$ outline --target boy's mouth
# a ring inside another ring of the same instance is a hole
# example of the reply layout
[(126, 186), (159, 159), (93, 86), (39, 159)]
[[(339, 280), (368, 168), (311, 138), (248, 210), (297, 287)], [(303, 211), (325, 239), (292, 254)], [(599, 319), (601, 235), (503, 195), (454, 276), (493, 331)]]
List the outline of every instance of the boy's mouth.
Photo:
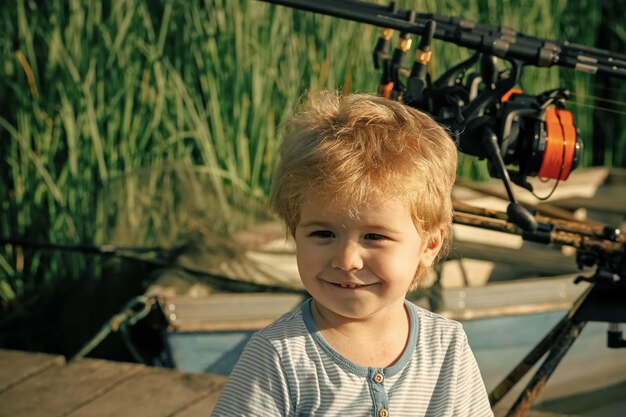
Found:
[(330, 284), (336, 287), (346, 289), (355, 289), (364, 288), (374, 284), (361, 284), (353, 283), (339, 282), (341, 283), (330, 282)]

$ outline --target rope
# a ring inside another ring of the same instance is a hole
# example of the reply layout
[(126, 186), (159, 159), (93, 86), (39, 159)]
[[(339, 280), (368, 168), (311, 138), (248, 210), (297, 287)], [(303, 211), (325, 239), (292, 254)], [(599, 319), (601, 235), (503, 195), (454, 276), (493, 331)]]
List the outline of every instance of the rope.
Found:
[[(122, 329), (125, 331), (127, 327), (131, 327), (149, 314), (156, 301), (154, 297), (149, 297), (142, 295), (130, 300), (119, 313), (113, 316), (100, 330), (95, 336), (91, 339), (72, 357), (68, 361), (68, 363), (74, 362), (75, 360), (83, 358), (93, 350), (112, 332), (116, 332)], [(133, 348), (130, 353), (139, 357), (141, 363), (146, 363), (139, 355), (137, 351)], [(130, 341), (125, 339), (127, 347)]]

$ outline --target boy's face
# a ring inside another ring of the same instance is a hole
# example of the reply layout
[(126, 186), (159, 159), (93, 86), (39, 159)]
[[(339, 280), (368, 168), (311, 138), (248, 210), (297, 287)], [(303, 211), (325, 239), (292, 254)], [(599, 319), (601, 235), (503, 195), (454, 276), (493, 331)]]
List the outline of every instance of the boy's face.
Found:
[(329, 312), (347, 319), (363, 319), (402, 308), (405, 296), (416, 274), (418, 267), (427, 267), (431, 265), (441, 245), (441, 233), (428, 243), (424, 242), (413, 221), (408, 204), (398, 199), (387, 199), (373, 196), (358, 211), (355, 216), (340, 208), (329, 209), (327, 202), (313, 195), (308, 195), (301, 206), (300, 219), (295, 231), (297, 262), (303, 285), (320, 306)]

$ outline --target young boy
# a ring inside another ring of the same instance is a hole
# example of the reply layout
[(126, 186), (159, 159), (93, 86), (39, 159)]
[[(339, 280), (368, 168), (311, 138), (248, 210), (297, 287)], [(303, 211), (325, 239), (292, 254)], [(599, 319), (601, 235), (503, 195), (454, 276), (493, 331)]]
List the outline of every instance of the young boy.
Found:
[(280, 151), (280, 160), (270, 197), (270, 207), (284, 222), (295, 241), (297, 262), (301, 279), (312, 298), (252, 337), (228, 380), (212, 416), (472, 416), (492, 416), (483, 381), (461, 325), (420, 308), (405, 300), (406, 293), (418, 285), (444, 246), (452, 226), (451, 190), (455, 179), (457, 153), (454, 145), (442, 127), (420, 111), (383, 98), (358, 94), (341, 97), (334, 93), (311, 94), (305, 107), (290, 120)]

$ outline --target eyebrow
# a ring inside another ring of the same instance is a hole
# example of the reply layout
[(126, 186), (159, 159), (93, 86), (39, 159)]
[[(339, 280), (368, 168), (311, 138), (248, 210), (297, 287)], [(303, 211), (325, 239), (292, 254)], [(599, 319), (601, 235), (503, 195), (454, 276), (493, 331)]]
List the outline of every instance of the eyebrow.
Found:
[(391, 228), (385, 226), (373, 224), (368, 224), (363, 226), (364, 229), (370, 229), (379, 230), (385, 233), (401, 233), (402, 231), (397, 229)]
[(334, 227), (330, 223), (321, 221), (317, 221), (313, 220), (308, 222), (299, 224), (298, 226), (301, 227), (314, 227), (312, 226), (319, 227), (330, 228)]
[[(390, 233), (397, 234), (402, 233), (402, 230), (395, 229), (380, 225), (372, 224), (367, 224), (362, 226), (363, 229), (372, 229), (377, 231), (381, 231), (383, 233)], [(302, 228), (313, 227), (332, 228), (337, 226), (327, 222), (313, 220), (298, 225), (298, 227), (304, 227)]]

